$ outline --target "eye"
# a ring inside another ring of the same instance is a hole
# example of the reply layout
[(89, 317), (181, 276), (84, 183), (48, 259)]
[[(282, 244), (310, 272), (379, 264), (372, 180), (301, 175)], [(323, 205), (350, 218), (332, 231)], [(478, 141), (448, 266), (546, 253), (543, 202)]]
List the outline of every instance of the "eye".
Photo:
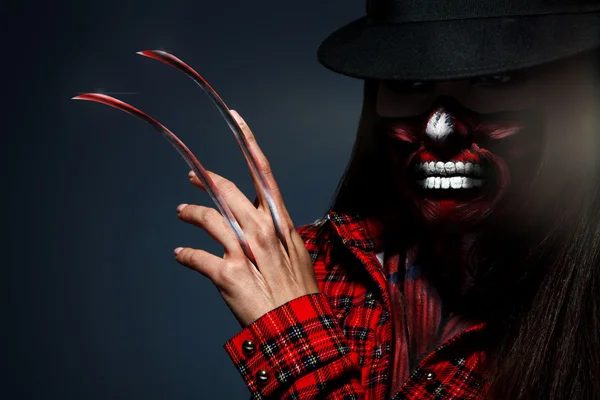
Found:
[(433, 86), (431, 82), (419, 81), (412, 81), (390, 80), (386, 80), (388, 81), (383, 81), (383, 85), (394, 92), (400, 94), (408, 94), (425, 93), (431, 90)]
[(470, 85), (477, 87), (494, 87), (508, 85), (513, 84), (519, 81), (519, 77), (514, 74), (499, 74), (495, 75), (491, 75), (478, 77), (470, 79)]

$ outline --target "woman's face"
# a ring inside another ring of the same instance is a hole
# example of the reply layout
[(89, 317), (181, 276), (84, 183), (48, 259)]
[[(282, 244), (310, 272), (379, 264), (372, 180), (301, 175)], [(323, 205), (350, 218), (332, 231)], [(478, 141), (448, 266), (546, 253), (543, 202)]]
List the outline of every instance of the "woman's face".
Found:
[(402, 196), (409, 198), (418, 216), (427, 223), (459, 227), (476, 224), (490, 217), (498, 217), (527, 198), (530, 183), (540, 165), (546, 138), (547, 113), (564, 97), (564, 101), (575, 101), (583, 70), (590, 62), (584, 57), (576, 57), (565, 61), (519, 72), (454, 81), (428, 82), (379, 81), (376, 107), (387, 159)]

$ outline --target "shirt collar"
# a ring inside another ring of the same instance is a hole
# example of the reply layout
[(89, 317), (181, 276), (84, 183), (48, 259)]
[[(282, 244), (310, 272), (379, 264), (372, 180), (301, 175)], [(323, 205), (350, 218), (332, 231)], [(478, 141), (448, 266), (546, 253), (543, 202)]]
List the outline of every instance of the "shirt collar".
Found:
[(384, 243), (384, 225), (380, 218), (375, 216), (365, 217), (357, 213), (351, 214), (331, 211), (326, 216), (345, 245), (347, 246), (359, 248), (363, 250), (368, 250), (381, 251)]

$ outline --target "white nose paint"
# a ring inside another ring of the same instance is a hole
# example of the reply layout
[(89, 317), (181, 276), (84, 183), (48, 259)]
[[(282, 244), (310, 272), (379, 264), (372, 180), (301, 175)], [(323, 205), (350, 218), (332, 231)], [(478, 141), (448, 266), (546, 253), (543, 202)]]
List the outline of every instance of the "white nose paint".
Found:
[(438, 109), (432, 114), (427, 123), (426, 128), (426, 135), (432, 140), (437, 143), (442, 144), (448, 139), (448, 137), (454, 133), (455, 127), (450, 114), (443, 109)]

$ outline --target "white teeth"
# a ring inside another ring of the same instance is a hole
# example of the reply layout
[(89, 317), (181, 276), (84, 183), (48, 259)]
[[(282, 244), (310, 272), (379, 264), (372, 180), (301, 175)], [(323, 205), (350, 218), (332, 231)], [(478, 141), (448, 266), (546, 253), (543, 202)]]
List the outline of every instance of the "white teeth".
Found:
[(472, 180), (471, 178), (463, 177), (461, 178), (462, 182), (462, 187), (466, 189), (468, 189), (472, 187)]
[(445, 171), (444, 164), (443, 162), (437, 162), (436, 166), (435, 164), (436, 170), (437, 172), (442, 175), (445, 175)]
[(462, 176), (446, 177), (428, 177), (421, 181), (421, 180), (416, 183), (424, 189), (469, 189), (475, 187), (479, 187), (483, 186), (483, 179), (475, 179), (467, 177)]
[(480, 165), (469, 162), (465, 163), (461, 162), (447, 162), (445, 163), (440, 161), (436, 162), (433, 161), (420, 164), (415, 167), (416, 171), (424, 173), (427, 176), (437, 175), (438, 176), (452, 176), (471, 175), (475, 177), (481, 177), (483, 174), (483, 169)]
[(454, 177), (450, 178), (450, 184), (453, 189), (458, 189), (462, 187), (462, 178), (460, 177)]

